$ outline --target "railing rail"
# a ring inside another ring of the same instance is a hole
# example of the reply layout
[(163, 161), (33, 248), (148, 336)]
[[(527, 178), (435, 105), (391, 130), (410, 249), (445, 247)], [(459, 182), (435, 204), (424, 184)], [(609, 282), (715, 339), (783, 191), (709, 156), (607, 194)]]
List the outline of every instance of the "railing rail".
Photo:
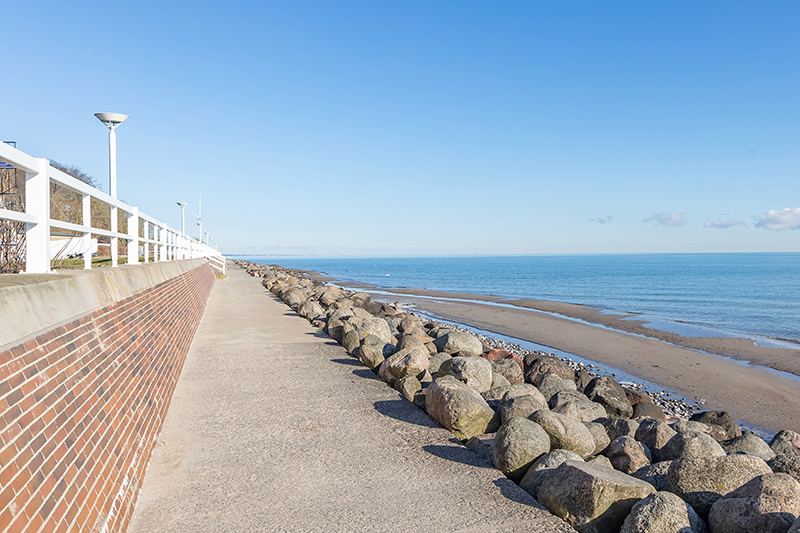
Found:
[[(118, 266), (119, 242), (127, 242), (127, 257), (138, 260), (141, 251), (145, 263), (149, 263), (151, 252), (154, 262), (206, 257), (213, 268), (225, 275), (226, 265), (224, 256), (211, 246), (171, 228), (166, 224), (139, 211), (138, 207), (131, 206), (51, 166), (47, 159), (33, 157), (5, 143), (0, 142), (0, 160), (25, 173), (25, 211), (21, 212), (0, 208), (0, 220), (8, 220), (25, 223), (26, 245), (26, 273), (43, 273), (51, 271), (50, 237), (52, 227), (73, 232), (83, 241), (84, 268), (89, 269), (92, 261), (91, 235), (107, 236), (111, 241), (111, 260), (113, 268)], [(50, 182), (81, 196), (82, 224), (53, 219), (50, 212)], [(91, 226), (91, 204), (92, 198), (110, 208), (110, 230)], [(118, 226), (120, 212), (125, 215), (127, 222), (127, 233), (120, 232)]]

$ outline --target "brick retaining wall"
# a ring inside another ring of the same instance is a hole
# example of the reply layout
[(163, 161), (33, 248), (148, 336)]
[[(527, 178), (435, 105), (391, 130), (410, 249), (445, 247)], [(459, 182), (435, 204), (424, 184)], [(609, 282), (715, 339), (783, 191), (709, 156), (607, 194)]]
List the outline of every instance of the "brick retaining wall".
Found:
[(215, 280), (207, 263), (38, 335), (0, 353), (0, 530), (4, 533), (22, 531), (124, 532), (130, 517), (145, 471), (192, 340), (201, 318)]

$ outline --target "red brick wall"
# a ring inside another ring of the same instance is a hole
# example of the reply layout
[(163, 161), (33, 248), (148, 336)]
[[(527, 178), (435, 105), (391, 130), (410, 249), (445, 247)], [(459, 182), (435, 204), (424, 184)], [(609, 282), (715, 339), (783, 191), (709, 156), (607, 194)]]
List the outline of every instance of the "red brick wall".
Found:
[(26, 531), (125, 531), (149, 460), (190, 345), (204, 311), (215, 277), (207, 264), (63, 325), (0, 353), (0, 532)]

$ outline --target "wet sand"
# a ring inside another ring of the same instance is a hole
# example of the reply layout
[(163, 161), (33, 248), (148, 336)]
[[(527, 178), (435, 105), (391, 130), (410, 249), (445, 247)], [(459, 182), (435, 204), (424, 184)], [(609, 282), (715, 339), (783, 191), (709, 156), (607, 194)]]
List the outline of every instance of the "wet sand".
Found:
[[(499, 297), (409, 289), (381, 289), (374, 299), (412, 305), (421, 311), (452, 321), (561, 350), (658, 384), (690, 399), (705, 398), (707, 410), (727, 410), (739, 421), (772, 431), (789, 429), (800, 432), (800, 344), (797, 350), (756, 346), (750, 338), (687, 337), (646, 327), (643, 321), (620, 319), (636, 315), (604, 315), (600, 309), (580, 305), (536, 300), (510, 300)], [(371, 292), (377, 288), (361, 284), (345, 284), (313, 272), (305, 272), (316, 279)]]

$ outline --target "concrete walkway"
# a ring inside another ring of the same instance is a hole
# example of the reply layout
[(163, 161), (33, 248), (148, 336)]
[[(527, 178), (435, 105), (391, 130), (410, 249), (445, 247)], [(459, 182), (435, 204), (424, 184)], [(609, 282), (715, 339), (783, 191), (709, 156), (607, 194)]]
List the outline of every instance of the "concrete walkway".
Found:
[(572, 531), (565, 523), (549, 514), (530, 496), (453, 439), (452, 435), (383, 383), (331, 339), (299, 317), (242, 270), (232, 266), (229, 280), (217, 282), (187, 360), (141, 491), (129, 532), (392, 531), (454, 531), (539, 532)]

